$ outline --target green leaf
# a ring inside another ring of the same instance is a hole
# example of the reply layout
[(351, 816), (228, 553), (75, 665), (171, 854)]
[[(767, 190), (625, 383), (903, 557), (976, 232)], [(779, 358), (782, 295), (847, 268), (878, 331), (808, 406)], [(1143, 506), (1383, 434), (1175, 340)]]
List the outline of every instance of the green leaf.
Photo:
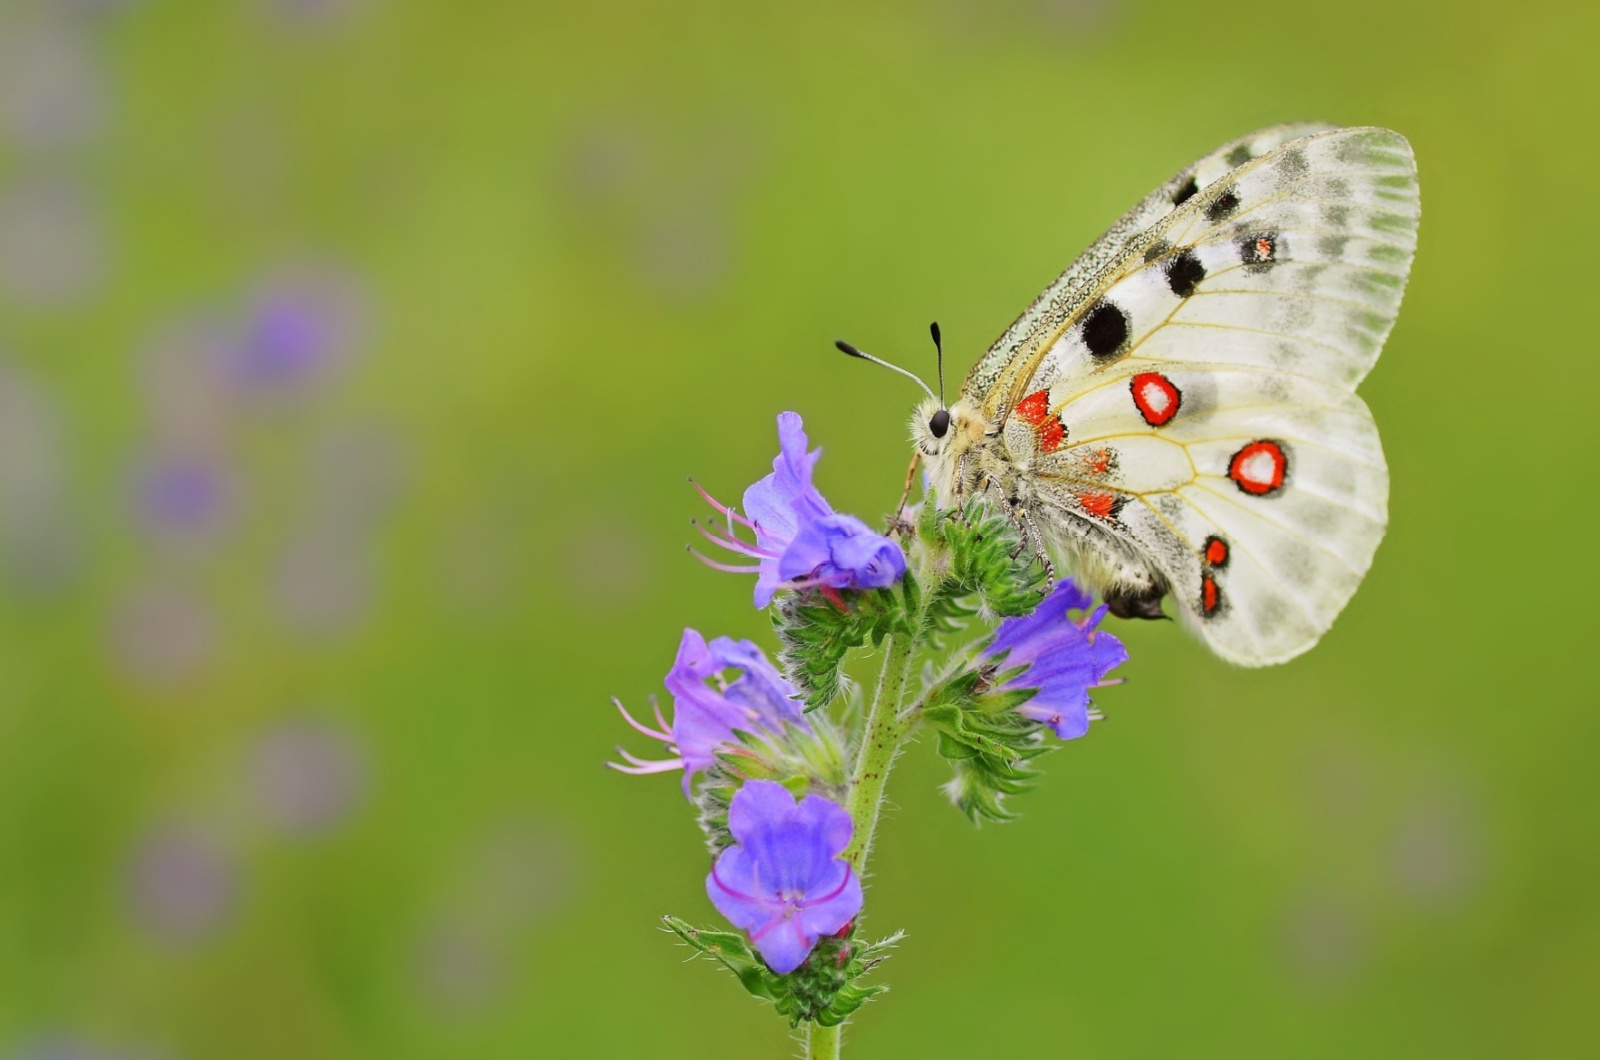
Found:
[(1005, 821), (1015, 817), (1004, 805), (1007, 797), (1027, 791), (1038, 779), (1032, 761), (1055, 746), (1044, 738), (1045, 728), (1015, 710), (1033, 696), (1033, 690), (1002, 691), (993, 687), (998, 678), (988, 667), (962, 673), (932, 693), (922, 715), (937, 732), (937, 752), (950, 763), (955, 776), (945, 789), (957, 807), (976, 823), (983, 820)]

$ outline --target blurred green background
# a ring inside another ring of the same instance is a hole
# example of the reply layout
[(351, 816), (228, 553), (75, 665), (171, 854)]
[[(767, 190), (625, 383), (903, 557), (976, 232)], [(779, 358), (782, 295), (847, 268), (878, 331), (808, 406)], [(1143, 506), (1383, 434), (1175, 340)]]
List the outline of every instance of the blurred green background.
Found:
[(1424, 190), (1420, 250), (1399, 324), (1363, 393), (1380, 423), (1393, 473), (1392, 526), (1365, 586), (1315, 653), (1258, 673), (1224, 666), (1173, 626), (1122, 624), (1133, 657), (1092, 735), (1053, 755), (1018, 824), (974, 830), (941, 800), (942, 767), (926, 744), (904, 756), (876, 853), (867, 928), (910, 932), (846, 1044), (858, 1056), (1573, 1056), (1592, 1052), (1600, 1023), (1600, 846), (1593, 556), (1597, 367), (1595, 16), (1591, 5), (948, 0), (888, 5), (398, 3), (379, 0), (3, 0), (0, 39), (0, 1056), (24, 1060), (791, 1055), (780, 1021), (656, 929), (666, 911), (710, 923), (702, 842), (672, 777), (625, 778), (600, 766), (626, 734), (606, 699), (643, 703), (669, 665), (682, 625), (771, 641), (744, 580), (708, 572), (682, 553), (699, 505), (686, 475), (731, 498), (770, 464), (776, 411), (796, 408), (825, 452), (820, 483), (838, 507), (876, 518), (898, 494), (913, 388), (831, 351), (836, 335), (925, 371), (927, 321), (939, 319), (959, 371), (1123, 208), (1222, 140), (1286, 119), (1389, 125), (1412, 140)]

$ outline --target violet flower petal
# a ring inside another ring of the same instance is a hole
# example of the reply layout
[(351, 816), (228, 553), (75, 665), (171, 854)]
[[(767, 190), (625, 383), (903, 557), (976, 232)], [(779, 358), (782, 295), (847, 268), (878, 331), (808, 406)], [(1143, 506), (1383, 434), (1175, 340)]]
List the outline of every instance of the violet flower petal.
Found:
[(851, 866), (838, 856), (848, 844), (854, 827), (845, 809), (819, 795), (809, 794), (797, 805), (787, 789), (773, 781), (749, 781), (735, 794), (729, 809), (729, 828), (737, 843), (721, 852), (707, 880), (707, 896), (728, 920), (749, 933), (753, 945), (773, 970), (784, 975), (800, 966), (821, 935), (839, 932), (859, 912), (864, 896)]

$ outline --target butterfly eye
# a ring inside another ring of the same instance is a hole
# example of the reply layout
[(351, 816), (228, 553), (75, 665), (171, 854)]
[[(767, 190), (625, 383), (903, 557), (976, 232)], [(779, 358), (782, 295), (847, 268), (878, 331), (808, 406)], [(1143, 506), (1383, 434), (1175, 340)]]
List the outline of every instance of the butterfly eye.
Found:
[(929, 423), (929, 430), (935, 438), (943, 438), (948, 431), (950, 420), (950, 413), (944, 409), (940, 409), (931, 416)]

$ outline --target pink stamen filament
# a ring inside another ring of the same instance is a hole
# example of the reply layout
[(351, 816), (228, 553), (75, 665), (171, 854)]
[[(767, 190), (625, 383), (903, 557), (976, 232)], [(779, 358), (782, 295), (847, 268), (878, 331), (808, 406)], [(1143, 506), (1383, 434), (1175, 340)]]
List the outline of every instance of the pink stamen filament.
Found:
[(632, 775), (645, 775), (673, 771), (683, 768), (685, 764), (682, 758), (652, 762), (636, 758), (618, 747), (619, 754), (633, 764), (625, 765), (614, 762), (606, 762), (607, 766), (621, 772)]
[(722, 548), (752, 556), (766, 558), (778, 558), (779, 554), (761, 548), (757, 545), (745, 542), (730, 533), (726, 537), (720, 536), (710, 528), (697, 522), (692, 523), (700, 533), (710, 541)]
[(628, 724), (637, 731), (643, 734), (670, 744), (673, 738), (667, 730), (671, 728), (665, 724), (660, 715), (659, 707), (656, 708), (656, 720), (662, 724), (662, 731), (653, 730), (634, 719), (617, 698), (613, 698), (613, 702)]
[(739, 565), (723, 563), (713, 560), (691, 547), (687, 550), (703, 563), (712, 569), (729, 573), (743, 574), (760, 573), (760, 565)]
[(753, 530), (756, 528), (754, 523), (731, 508), (720, 503), (714, 498), (697, 482), (691, 481), (695, 488), (709, 505), (719, 512)]
[[(648, 760), (640, 758), (634, 755), (619, 746), (618, 749), (619, 754), (633, 766), (649, 767), (659, 764), (659, 760)], [(683, 760), (681, 754), (677, 760), (680, 764)], [(673, 751), (679, 751), (675, 746), (669, 749)]]

